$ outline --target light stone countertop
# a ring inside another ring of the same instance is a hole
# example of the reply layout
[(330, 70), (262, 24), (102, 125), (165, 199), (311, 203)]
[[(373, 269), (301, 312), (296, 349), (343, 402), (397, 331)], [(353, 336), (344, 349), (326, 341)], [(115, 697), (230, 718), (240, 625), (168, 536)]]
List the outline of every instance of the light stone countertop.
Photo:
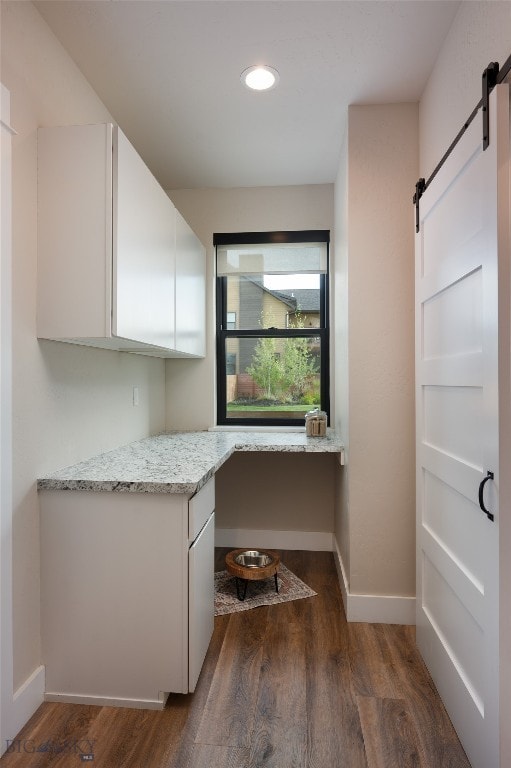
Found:
[(176, 432), (143, 439), (60, 470), (37, 480), (37, 490), (69, 490), (192, 494), (198, 491), (235, 451), (343, 453), (343, 445), (337, 435), (329, 429), (326, 437), (307, 437), (304, 432), (276, 432), (218, 431)]

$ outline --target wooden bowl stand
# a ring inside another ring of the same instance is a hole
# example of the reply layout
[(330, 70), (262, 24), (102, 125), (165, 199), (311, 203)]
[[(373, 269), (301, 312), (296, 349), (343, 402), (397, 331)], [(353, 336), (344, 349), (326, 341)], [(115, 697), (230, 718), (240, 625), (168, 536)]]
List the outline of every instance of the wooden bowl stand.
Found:
[[(244, 566), (236, 562), (236, 558), (241, 554), (250, 550), (246, 548), (242, 548), (229, 552), (226, 556), (225, 562), (227, 571), (236, 578), (236, 583), (237, 597), (241, 602), (245, 599), (249, 580), (250, 581), (262, 580), (274, 577), (276, 591), (278, 594), (278, 576), (277, 574), (280, 563), (280, 555), (276, 552), (272, 550), (262, 549), (258, 548), (258, 551), (272, 558), (271, 562), (267, 565), (263, 566)], [(243, 582), (243, 592), (240, 591), (239, 581)]]

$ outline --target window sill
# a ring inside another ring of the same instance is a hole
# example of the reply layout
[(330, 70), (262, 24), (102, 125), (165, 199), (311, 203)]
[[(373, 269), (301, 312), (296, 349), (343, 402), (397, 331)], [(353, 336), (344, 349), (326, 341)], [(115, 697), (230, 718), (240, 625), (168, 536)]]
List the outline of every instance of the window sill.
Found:
[(305, 426), (270, 426), (260, 425), (262, 426), (250, 425), (245, 426), (239, 425), (218, 425), (208, 428), (208, 431), (231, 432), (272, 432), (276, 433), (305, 432)]

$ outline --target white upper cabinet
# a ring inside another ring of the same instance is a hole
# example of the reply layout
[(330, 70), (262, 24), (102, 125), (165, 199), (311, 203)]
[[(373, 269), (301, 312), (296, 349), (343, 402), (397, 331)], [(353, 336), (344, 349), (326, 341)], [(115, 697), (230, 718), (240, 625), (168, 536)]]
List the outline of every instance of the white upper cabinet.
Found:
[(175, 210), (172, 203), (123, 134), (117, 130), (117, 142), (114, 141), (114, 165), (113, 268), (113, 299), (112, 332), (115, 336), (139, 340), (158, 347), (175, 348), (174, 292), (175, 288), (174, 266), (175, 262)]
[(205, 356), (205, 278), (205, 248), (191, 229), (180, 213), (176, 209), (176, 285), (176, 346), (179, 350), (194, 355)]
[[(122, 132), (110, 124), (40, 128), (38, 135), (38, 337), (164, 357), (204, 356), (205, 320), (205, 263), (200, 261), (191, 245), (194, 241), (196, 251), (203, 249), (170, 200)], [(188, 255), (176, 251), (184, 247), (194, 263), (187, 264)], [(177, 223), (181, 233), (188, 228), (188, 236), (177, 235)], [(178, 317), (182, 309), (186, 316)]]

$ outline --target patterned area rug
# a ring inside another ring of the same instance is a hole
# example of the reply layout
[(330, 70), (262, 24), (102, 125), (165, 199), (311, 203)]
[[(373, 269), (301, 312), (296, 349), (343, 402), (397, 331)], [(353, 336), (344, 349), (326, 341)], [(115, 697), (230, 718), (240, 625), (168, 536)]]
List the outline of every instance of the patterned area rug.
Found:
[(215, 572), (215, 615), (219, 615), (248, 610), (259, 606), (270, 605), (314, 596), (318, 594), (310, 588), (281, 563), (278, 573), (279, 594), (276, 592), (274, 577), (265, 580), (249, 581), (245, 601), (240, 601), (237, 596), (235, 578), (226, 571)]

